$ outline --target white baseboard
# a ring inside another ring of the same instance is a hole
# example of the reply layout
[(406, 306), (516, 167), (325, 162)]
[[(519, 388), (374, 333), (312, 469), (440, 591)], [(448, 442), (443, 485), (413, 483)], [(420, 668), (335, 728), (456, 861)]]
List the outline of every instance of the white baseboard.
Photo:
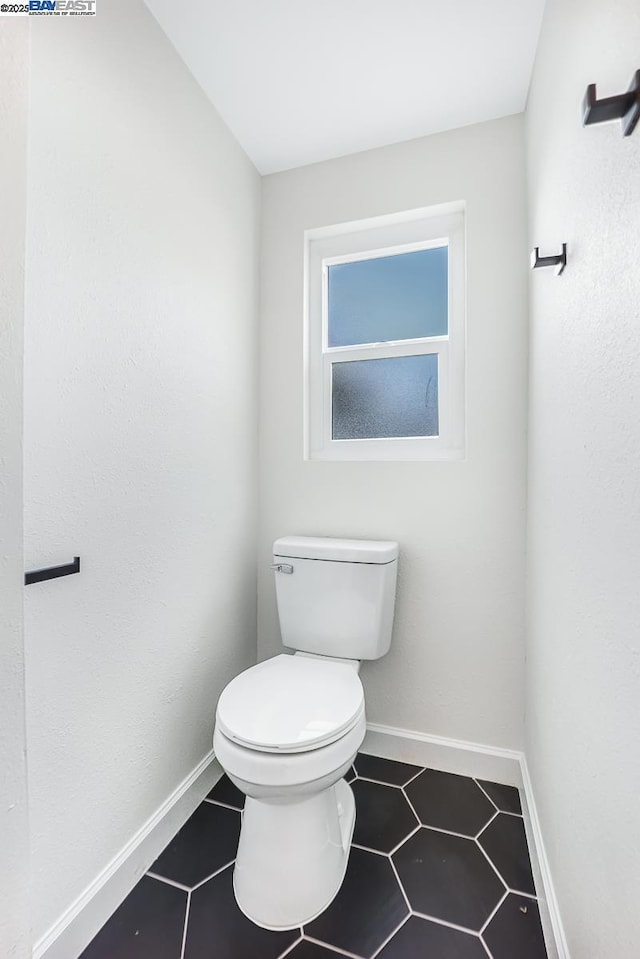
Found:
[(565, 935), (543, 838), (530, 776), (525, 755), (522, 754), (521, 761), (524, 799), (523, 810), (526, 831), (530, 849), (535, 850), (535, 856), (532, 856), (532, 865), (534, 872), (534, 879), (539, 895), (539, 904), (541, 917), (549, 959), (571, 959)]
[(362, 750), (385, 758), (398, 760), (445, 771), (515, 786), (521, 790), (523, 813), (544, 935), (549, 959), (570, 959), (543, 839), (526, 759), (523, 752), (421, 733), (415, 731), (368, 723)]
[(382, 757), (404, 761), (448, 772), (485, 779), (522, 788), (521, 755), (518, 751), (487, 746), (476, 743), (451, 739), (404, 729), (375, 724), (367, 724), (367, 731), (362, 750)]
[(201, 761), (53, 925), (33, 946), (33, 959), (76, 959), (120, 904), (192, 813), (223, 773), (211, 750)]

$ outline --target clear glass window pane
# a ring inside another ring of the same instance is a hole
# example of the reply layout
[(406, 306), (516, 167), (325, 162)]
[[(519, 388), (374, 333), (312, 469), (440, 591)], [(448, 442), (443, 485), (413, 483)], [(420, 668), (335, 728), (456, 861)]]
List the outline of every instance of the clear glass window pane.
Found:
[(438, 436), (438, 354), (422, 355), (332, 363), (332, 436), (333, 440), (431, 436)]
[(435, 248), (328, 266), (328, 346), (334, 347), (381, 342), (448, 334), (448, 247)]

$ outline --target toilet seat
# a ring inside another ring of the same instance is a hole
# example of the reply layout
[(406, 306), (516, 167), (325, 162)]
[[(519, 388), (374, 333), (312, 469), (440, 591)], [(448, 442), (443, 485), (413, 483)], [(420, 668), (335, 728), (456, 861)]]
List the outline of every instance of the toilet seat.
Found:
[(290, 800), (311, 785), (317, 790), (319, 782), (341, 770), (340, 776), (349, 768), (364, 739), (366, 728), (366, 719), (364, 712), (351, 730), (333, 742), (318, 748), (297, 753), (285, 752), (270, 752), (248, 748), (232, 741), (216, 725), (213, 742), (215, 755), (222, 767), (236, 785), (249, 796), (263, 795), (274, 790), (278, 796), (287, 796)]
[(270, 753), (300, 753), (326, 746), (342, 738), (359, 723), (364, 714), (364, 692), (359, 678), (351, 663), (282, 654), (248, 669), (232, 680), (220, 696), (216, 717), (216, 727), (228, 739), (247, 749)]

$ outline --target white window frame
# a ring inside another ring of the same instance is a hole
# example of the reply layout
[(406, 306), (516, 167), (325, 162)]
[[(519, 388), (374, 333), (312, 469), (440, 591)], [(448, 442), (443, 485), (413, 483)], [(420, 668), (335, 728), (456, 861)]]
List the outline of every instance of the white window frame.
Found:
[[(305, 459), (346, 460), (447, 460), (463, 458), (465, 449), (465, 341), (466, 337), (465, 294), (465, 224), (463, 203), (454, 203), (348, 224), (305, 231)], [(439, 247), (448, 246), (448, 335), (337, 347), (328, 347), (328, 268), (333, 265)], [(439, 432), (438, 436), (334, 440), (332, 436), (331, 381), (333, 363), (425, 354), (438, 354), (438, 398)]]

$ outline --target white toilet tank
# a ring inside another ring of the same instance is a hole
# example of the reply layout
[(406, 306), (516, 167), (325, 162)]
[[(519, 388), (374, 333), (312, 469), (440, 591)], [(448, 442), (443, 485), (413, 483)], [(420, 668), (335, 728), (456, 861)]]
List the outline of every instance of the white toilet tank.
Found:
[(397, 542), (337, 539), (321, 537), (288, 536), (276, 540), (273, 547), (277, 602), (282, 641), (285, 646), (300, 651), (345, 659), (372, 660), (384, 656), (390, 648), (395, 602), (398, 548)]

